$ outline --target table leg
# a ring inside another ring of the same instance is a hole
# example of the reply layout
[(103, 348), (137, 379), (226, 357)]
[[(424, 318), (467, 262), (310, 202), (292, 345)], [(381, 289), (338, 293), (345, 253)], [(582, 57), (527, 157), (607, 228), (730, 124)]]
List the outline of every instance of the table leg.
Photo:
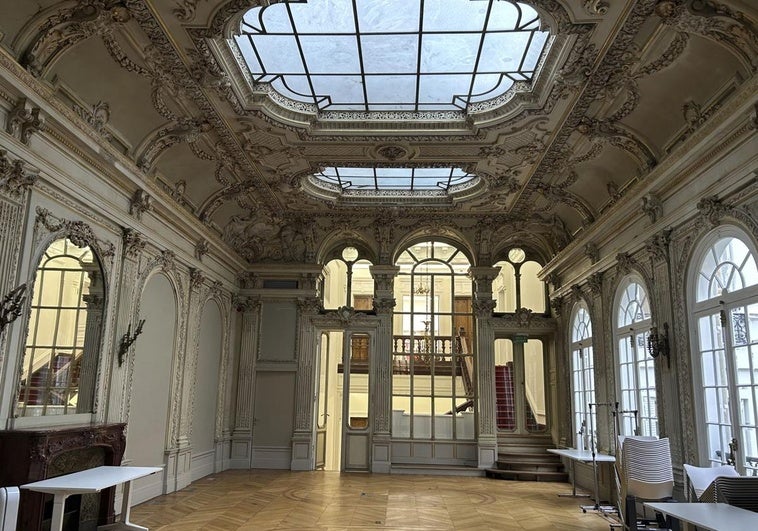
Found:
[(65, 503), (68, 494), (62, 493), (58, 493), (54, 495), (53, 504), (53, 510), (50, 531), (62, 531), (63, 527), (63, 522)]
[(572, 484), (572, 490), (571, 494), (565, 493), (559, 493), (558, 496), (561, 497), (589, 497), (589, 494), (576, 494), (576, 484), (575, 463), (575, 459), (569, 459), (570, 463), (571, 480)]
[(115, 524), (100, 527), (99, 531), (116, 530), (149, 531), (147, 527), (137, 525), (129, 521), (131, 504), (131, 494), (132, 481), (128, 481), (123, 485), (122, 502), (121, 512)]

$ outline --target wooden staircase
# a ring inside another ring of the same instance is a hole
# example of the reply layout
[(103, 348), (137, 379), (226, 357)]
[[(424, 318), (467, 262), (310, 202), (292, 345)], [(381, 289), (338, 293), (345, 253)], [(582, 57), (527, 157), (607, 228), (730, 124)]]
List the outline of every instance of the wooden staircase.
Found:
[(538, 436), (519, 436), (501, 437), (498, 442), (499, 453), (495, 468), (488, 469), (484, 472), (488, 478), (524, 481), (537, 481), (568, 482), (568, 475), (565, 471), (559, 456), (547, 452), (547, 448), (555, 447), (550, 437), (537, 435)]

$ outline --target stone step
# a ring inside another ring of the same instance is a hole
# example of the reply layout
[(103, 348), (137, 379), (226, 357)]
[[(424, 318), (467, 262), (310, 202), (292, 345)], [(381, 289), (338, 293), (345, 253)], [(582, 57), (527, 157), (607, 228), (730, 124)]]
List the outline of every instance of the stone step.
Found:
[(528, 453), (498, 453), (498, 461), (509, 462), (522, 462), (543, 463), (547, 462), (560, 464), (562, 459), (558, 455), (545, 452), (540, 453), (536, 452)]
[(496, 463), (496, 468), (500, 470), (527, 471), (548, 471), (563, 472), (564, 470), (562, 463), (558, 462), (504, 462), (499, 459)]
[(547, 471), (528, 471), (510, 470), (488, 469), (484, 472), (487, 478), (499, 479), (521, 481), (568, 482), (568, 476), (565, 472)]

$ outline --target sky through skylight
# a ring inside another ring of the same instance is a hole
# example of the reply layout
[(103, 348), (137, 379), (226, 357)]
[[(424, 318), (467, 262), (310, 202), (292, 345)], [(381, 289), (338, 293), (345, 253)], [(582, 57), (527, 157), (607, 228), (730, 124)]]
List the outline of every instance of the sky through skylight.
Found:
[(464, 184), (474, 180), (476, 176), (465, 172), (461, 168), (449, 167), (436, 168), (424, 167), (401, 167), (397, 168), (379, 167), (328, 167), (313, 176), (329, 184), (338, 186), (342, 192), (359, 191), (375, 191), (397, 190), (420, 191), (434, 190), (448, 192), (452, 186)]
[(253, 8), (244, 15), (240, 35), (234, 37), (255, 82), (265, 83), (290, 100), (317, 105), (318, 110), (353, 111), (445, 111), (465, 110), (468, 104), (488, 100), (504, 94), (515, 81), (531, 81), (549, 33), (539, 31), (539, 20), (534, 8), (505, 0), (309, 0), (305, 2), (287, 2)]

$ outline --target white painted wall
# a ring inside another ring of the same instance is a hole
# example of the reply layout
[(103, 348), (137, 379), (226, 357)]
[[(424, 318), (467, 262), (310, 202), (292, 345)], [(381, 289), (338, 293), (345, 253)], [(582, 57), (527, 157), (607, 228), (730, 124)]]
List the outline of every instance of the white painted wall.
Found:
[[(143, 292), (140, 306), (141, 316), (145, 321), (143, 332), (135, 344), (133, 379), (128, 425), (127, 443), (124, 459), (128, 464), (136, 466), (158, 466), (164, 464), (171, 381), (171, 371), (175, 344), (177, 308), (173, 287), (165, 276), (157, 274), (148, 281)], [(135, 481), (134, 503), (138, 503), (162, 494), (162, 481), (159, 474)]]
[(213, 468), (215, 452), (215, 445), (214, 441), (219, 387), (219, 374), (222, 352), (223, 327), (221, 314), (217, 304), (212, 301), (208, 301), (203, 309), (200, 326), (199, 337), (198, 357), (196, 366), (195, 385), (193, 390), (194, 400), (191, 441), (192, 451), (192, 476), (194, 480), (214, 472)]

